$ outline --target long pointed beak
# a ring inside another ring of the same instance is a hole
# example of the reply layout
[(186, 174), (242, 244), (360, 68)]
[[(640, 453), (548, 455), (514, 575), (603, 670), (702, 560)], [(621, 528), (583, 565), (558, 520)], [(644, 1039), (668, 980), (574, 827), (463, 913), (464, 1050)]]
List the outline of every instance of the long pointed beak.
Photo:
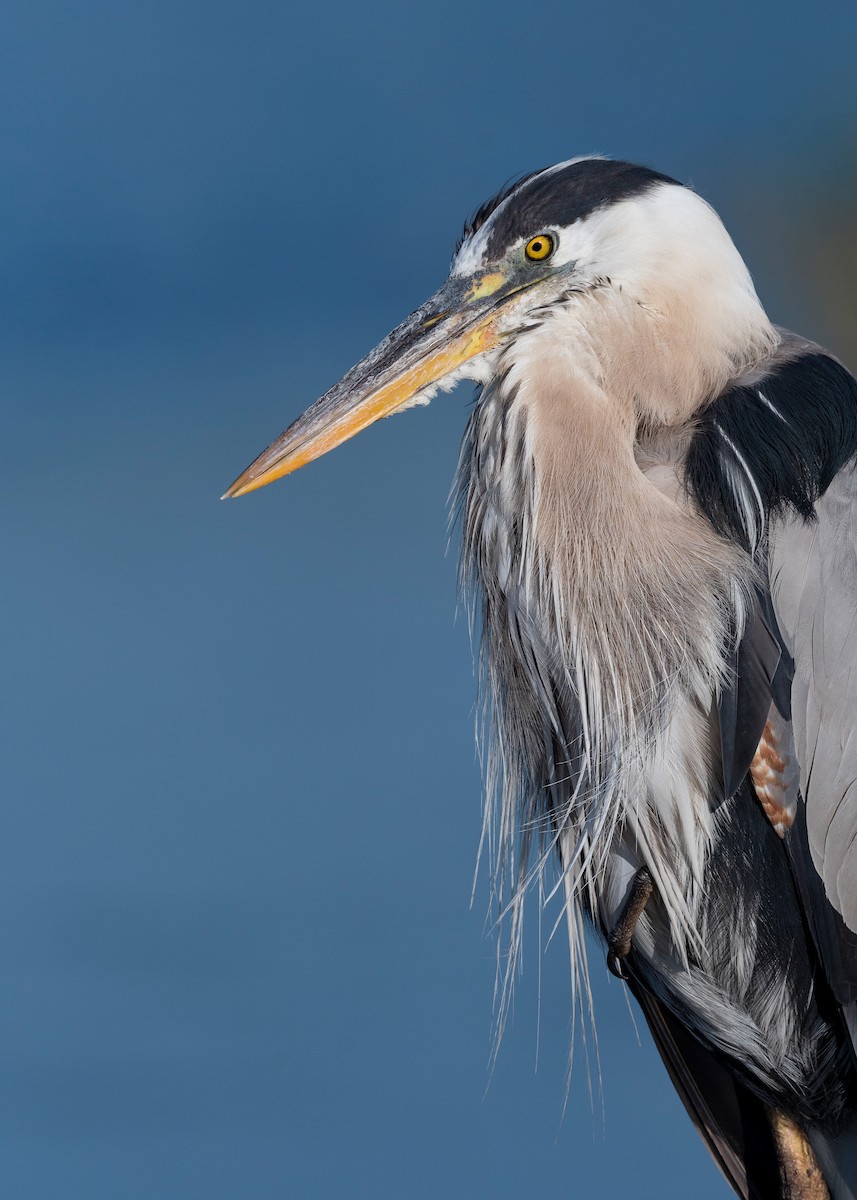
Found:
[(418, 401), (420, 393), (445, 379), (469, 360), (497, 346), (502, 338), (497, 328), (506, 302), (523, 290), (498, 272), (465, 279), (451, 277), (440, 291), (415, 312), (305, 412), (239, 476), (222, 498), (236, 497), (262, 487), (326, 453), (371, 424)]

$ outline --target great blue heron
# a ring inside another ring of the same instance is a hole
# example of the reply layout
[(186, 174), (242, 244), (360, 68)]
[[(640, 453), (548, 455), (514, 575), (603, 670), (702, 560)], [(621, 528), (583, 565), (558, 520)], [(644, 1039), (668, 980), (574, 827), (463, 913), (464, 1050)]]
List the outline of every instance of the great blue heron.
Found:
[(857, 381), (824, 349), (770, 323), (738, 252), (711, 207), (690, 189), (644, 166), (586, 157), (534, 172), (492, 197), (465, 226), (445, 285), (292, 425), (235, 482), (226, 495), (239, 496), (298, 468), (375, 421), (469, 377), (483, 385), (465, 435), (458, 476), (465, 568), (481, 595), (482, 656), (490, 712), (489, 805), (495, 806), (499, 861), (515, 860), (511, 902), (515, 943), (525, 886), (550, 857), (560, 861), (578, 990), (587, 988), (581, 931), (584, 917), (607, 939), (609, 966), (629, 981), (681, 1098), (730, 1184), (741, 1197), (856, 1197), (857, 1181)]

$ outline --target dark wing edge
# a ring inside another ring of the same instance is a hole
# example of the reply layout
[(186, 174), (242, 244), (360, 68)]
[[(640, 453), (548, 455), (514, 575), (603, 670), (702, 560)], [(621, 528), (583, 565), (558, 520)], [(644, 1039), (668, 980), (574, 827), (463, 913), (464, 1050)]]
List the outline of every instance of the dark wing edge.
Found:
[(791, 693), (791, 713), (800, 792), (796, 822), (787, 840), (807, 916), (834, 996), (843, 1009), (857, 1002), (857, 473), (852, 463), (842, 469), (817, 503), (812, 523), (788, 516), (775, 523), (770, 536), (769, 565), (771, 595), (780, 636), (794, 663)]
[(762, 1102), (739, 1084), (713, 1053), (704, 1047), (645, 989), (630, 978), (629, 985), (642, 1011), (674, 1087), (719, 1169), (736, 1194), (744, 1200), (768, 1200), (781, 1194), (778, 1161), (771, 1131)]

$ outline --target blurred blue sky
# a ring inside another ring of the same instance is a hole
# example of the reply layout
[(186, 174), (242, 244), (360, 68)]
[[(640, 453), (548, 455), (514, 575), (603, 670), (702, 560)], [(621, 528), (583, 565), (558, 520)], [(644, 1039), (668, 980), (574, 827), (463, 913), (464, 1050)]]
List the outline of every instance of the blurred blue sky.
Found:
[(636, 159), (694, 183), (720, 209), (749, 261), (773, 317), (822, 338), (832, 333), (795, 269), (813, 253), (810, 215), (841, 182), (857, 133), (854, 3), (787, 4), (561, 3), (308, 4), (7, 0), (0, 11), (0, 236), (3, 399), (3, 832), (0, 855), (0, 1192), (11, 1197), (234, 1198), (625, 1196), (726, 1195), (643, 1033), (638, 1045), (623, 990), (595, 960), (604, 1100), (591, 1109), (582, 1054), (562, 1119), (570, 1015), (564, 948), (557, 938), (542, 960), (539, 1067), (535, 1069), (540, 950), (533, 928), (513, 1022), (489, 1085), (494, 942), (486, 934), (486, 881), (468, 908), (480, 823), (480, 782), (473, 749), (474, 687), (465, 621), (456, 615), (455, 553), (446, 554), (446, 498), (470, 396), (467, 389), (372, 431), (296, 476), (245, 501), (219, 504), (221, 490), (284, 425), (442, 281), (462, 219), (510, 175), (590, 150)]

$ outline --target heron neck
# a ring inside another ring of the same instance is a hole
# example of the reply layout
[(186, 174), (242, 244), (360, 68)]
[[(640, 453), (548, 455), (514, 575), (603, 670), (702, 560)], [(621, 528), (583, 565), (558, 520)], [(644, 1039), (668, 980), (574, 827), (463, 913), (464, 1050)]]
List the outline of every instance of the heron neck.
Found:
[(718, 537), (684, 494), (675, 464), (656, 462), (653, 470), (642, 470), (635, 456), (638, 419), (634, 395), (610, 390), (612, 376), (589, 329), (578, 326), (576, 337), (562, 340), (546, 324), (517, 339), (501, 361), (496, 383), (486, 391), (476, 422), (477, 438), (484, 448), (471, 464), (478, 477), (470, 494), (481, 497), (469, 541), (480, 543), (479, 572), (483, 586), (497, 591), (527, 617), (528, 629), (558, 657), (557, 672), (566, 682), (575, 675), (570, 665), (584, 660), (599, 683), (599, 705), (607, 718), (635, 727), (651, 723), (654, 700), (677, 688), (707, 705), (723, 671), (722, 648), (726, 627), (751, 570), (739, 551)]

